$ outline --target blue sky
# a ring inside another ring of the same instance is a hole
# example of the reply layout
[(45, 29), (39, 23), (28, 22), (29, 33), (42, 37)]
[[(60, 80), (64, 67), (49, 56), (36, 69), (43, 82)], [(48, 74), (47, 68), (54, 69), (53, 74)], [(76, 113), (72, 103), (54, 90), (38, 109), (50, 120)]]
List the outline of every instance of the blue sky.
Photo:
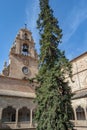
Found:
[[(39, 37), (38, 32), (36, 29), (36, 21), (38, 16), (39, 10), (39, 0), (0, 0), (0, 73), (3, 67), (4, 61), (8, 61), (9, 57), (9, 51), (12, 45), (16, 35), (20, 29), (21, 28), (23, 28), (25, 23), (27, 23), (27, 26), (29, 30), (31, 30), (33, 37), (34, 40), (36, 44), (36, 48), (39, 53)], [(65, 51), (67, 58), (71, 60), (72, 59), (81, 54), (87, 51), (87, 0), (50, 0), (50, 5), (54, 12), (55, 17), (58, 18), (59, 22), (59, 26), (61, 27), (63, 31), (63, 35), (62, 42), (60, 46), (61, 49)]]

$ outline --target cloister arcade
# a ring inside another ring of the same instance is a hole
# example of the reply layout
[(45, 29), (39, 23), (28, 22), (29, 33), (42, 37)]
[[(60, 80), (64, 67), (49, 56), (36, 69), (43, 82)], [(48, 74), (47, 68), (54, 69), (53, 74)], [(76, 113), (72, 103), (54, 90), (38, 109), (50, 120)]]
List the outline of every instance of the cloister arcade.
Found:
[[(25, 107), (25, 106), (18, 109), (19, 108), (15, 108), (11, 106), (7, 106), (7, 107), (2, 109), (2, 111), (0, 111), (1, 113), (1, 123), (4, 124), (5, 124), (11, 127), (20, 128), (24, 127), (29, 126), (29, 128), (35, 128), (36, 126), (36, 125), (33, 119), (34, 119), (35, 111), (35, 109), (33, 109)], [(85, 123), (87, 120), (87, 109), (80, 106), (77, 106), (77, 107), (73, 109), (73, 112), (71, 117), (71, 121), (76, 125), (77, 121), (78, 123), (78, 125)]]
[(33, 110), (26, 107), (25, 106), (21, 108), (17, 109), (11, 106), (9, 106), (7, 107), (2, 109), (1, 114), (1, 123), (4, 124), (2, 123), (7, 124), (16, 124), (14, 125), (18, 126), (18, 124), (23, 124), (21, 123), (25, 124), (29, 124), (30, 126), (34, 126), (35, 125), (33, 120), (34, 118), (35, 109), (33, 109)]
[(78, 106), (77, 108), (76, 106), (76, 110), (74, 107), (72, 115), (71, 120), (86, 120), (87, 119), (86, 115), (87, 116), (86, 112), (87, 114), (87, 110), (84, 108), (80, 106)]
[[(1, 118), (2, 122), (33, 122), (34, 115), (35, 111), (35, 110), (36, 109), (32, 110), (26, 107), (23, 107), (19, 109), (16, 109), (11, 106), (9, 106), (3, 109), (2, 110), (1, 116), (2, 114)], [(83, 107), (79, 106), (75, 109), (74, 108), (72, 115), (71, 120), (86, 120), (87, 116), (86, 118), (86, 114), (87, 108), (86, 111)]]

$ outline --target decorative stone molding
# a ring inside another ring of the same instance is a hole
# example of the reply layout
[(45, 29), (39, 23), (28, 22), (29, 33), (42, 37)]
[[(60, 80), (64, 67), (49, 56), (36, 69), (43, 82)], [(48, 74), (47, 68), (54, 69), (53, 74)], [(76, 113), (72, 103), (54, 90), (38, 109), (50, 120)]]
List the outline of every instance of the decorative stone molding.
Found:
[(0, 89), (0, 95), (9, 96), (19, 97), (23, 97), (26, 98), (24, 97), (29, 98), (35, 98), (36, 97), (35, 93), (24, 92), (16, 91), (8, 90), (4, 90)]

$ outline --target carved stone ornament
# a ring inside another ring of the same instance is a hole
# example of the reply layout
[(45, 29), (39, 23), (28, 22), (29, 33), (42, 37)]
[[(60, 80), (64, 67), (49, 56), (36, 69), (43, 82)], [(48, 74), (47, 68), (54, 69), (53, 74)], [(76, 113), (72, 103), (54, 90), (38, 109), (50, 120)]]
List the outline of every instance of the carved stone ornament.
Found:
[(8, 68), (5, 68), (3, 71), (3, 75), (6, 76), (10, 75), (9, 74), (9, 72)]
[(11, 47), (11, 52), (14, 53), (15, 53), (16, 46), (14, 44), (12, 48)]
[(23, 64), (27, 66), (29, 65), (29, 61), (25, 59), (23, 59)]

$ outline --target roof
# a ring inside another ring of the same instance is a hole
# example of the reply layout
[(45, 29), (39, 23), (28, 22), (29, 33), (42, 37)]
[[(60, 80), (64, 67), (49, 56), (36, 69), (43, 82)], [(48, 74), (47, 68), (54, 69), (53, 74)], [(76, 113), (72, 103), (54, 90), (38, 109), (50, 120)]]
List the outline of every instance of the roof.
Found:
[(3, 76), (0, 76), (0, 95), (15, 96), (20, 97), (35, 98), (35, 94), (34, 89), (33, 90), (31, 83), (30, 85), (29, 81), (24, 80), (20, 80), (16, 79)]
[(87, 52), (84, 52), (84, 53), (76, 57), (69, 62), (72, 62), (84, 56), (85, 55), (87, 55)]

